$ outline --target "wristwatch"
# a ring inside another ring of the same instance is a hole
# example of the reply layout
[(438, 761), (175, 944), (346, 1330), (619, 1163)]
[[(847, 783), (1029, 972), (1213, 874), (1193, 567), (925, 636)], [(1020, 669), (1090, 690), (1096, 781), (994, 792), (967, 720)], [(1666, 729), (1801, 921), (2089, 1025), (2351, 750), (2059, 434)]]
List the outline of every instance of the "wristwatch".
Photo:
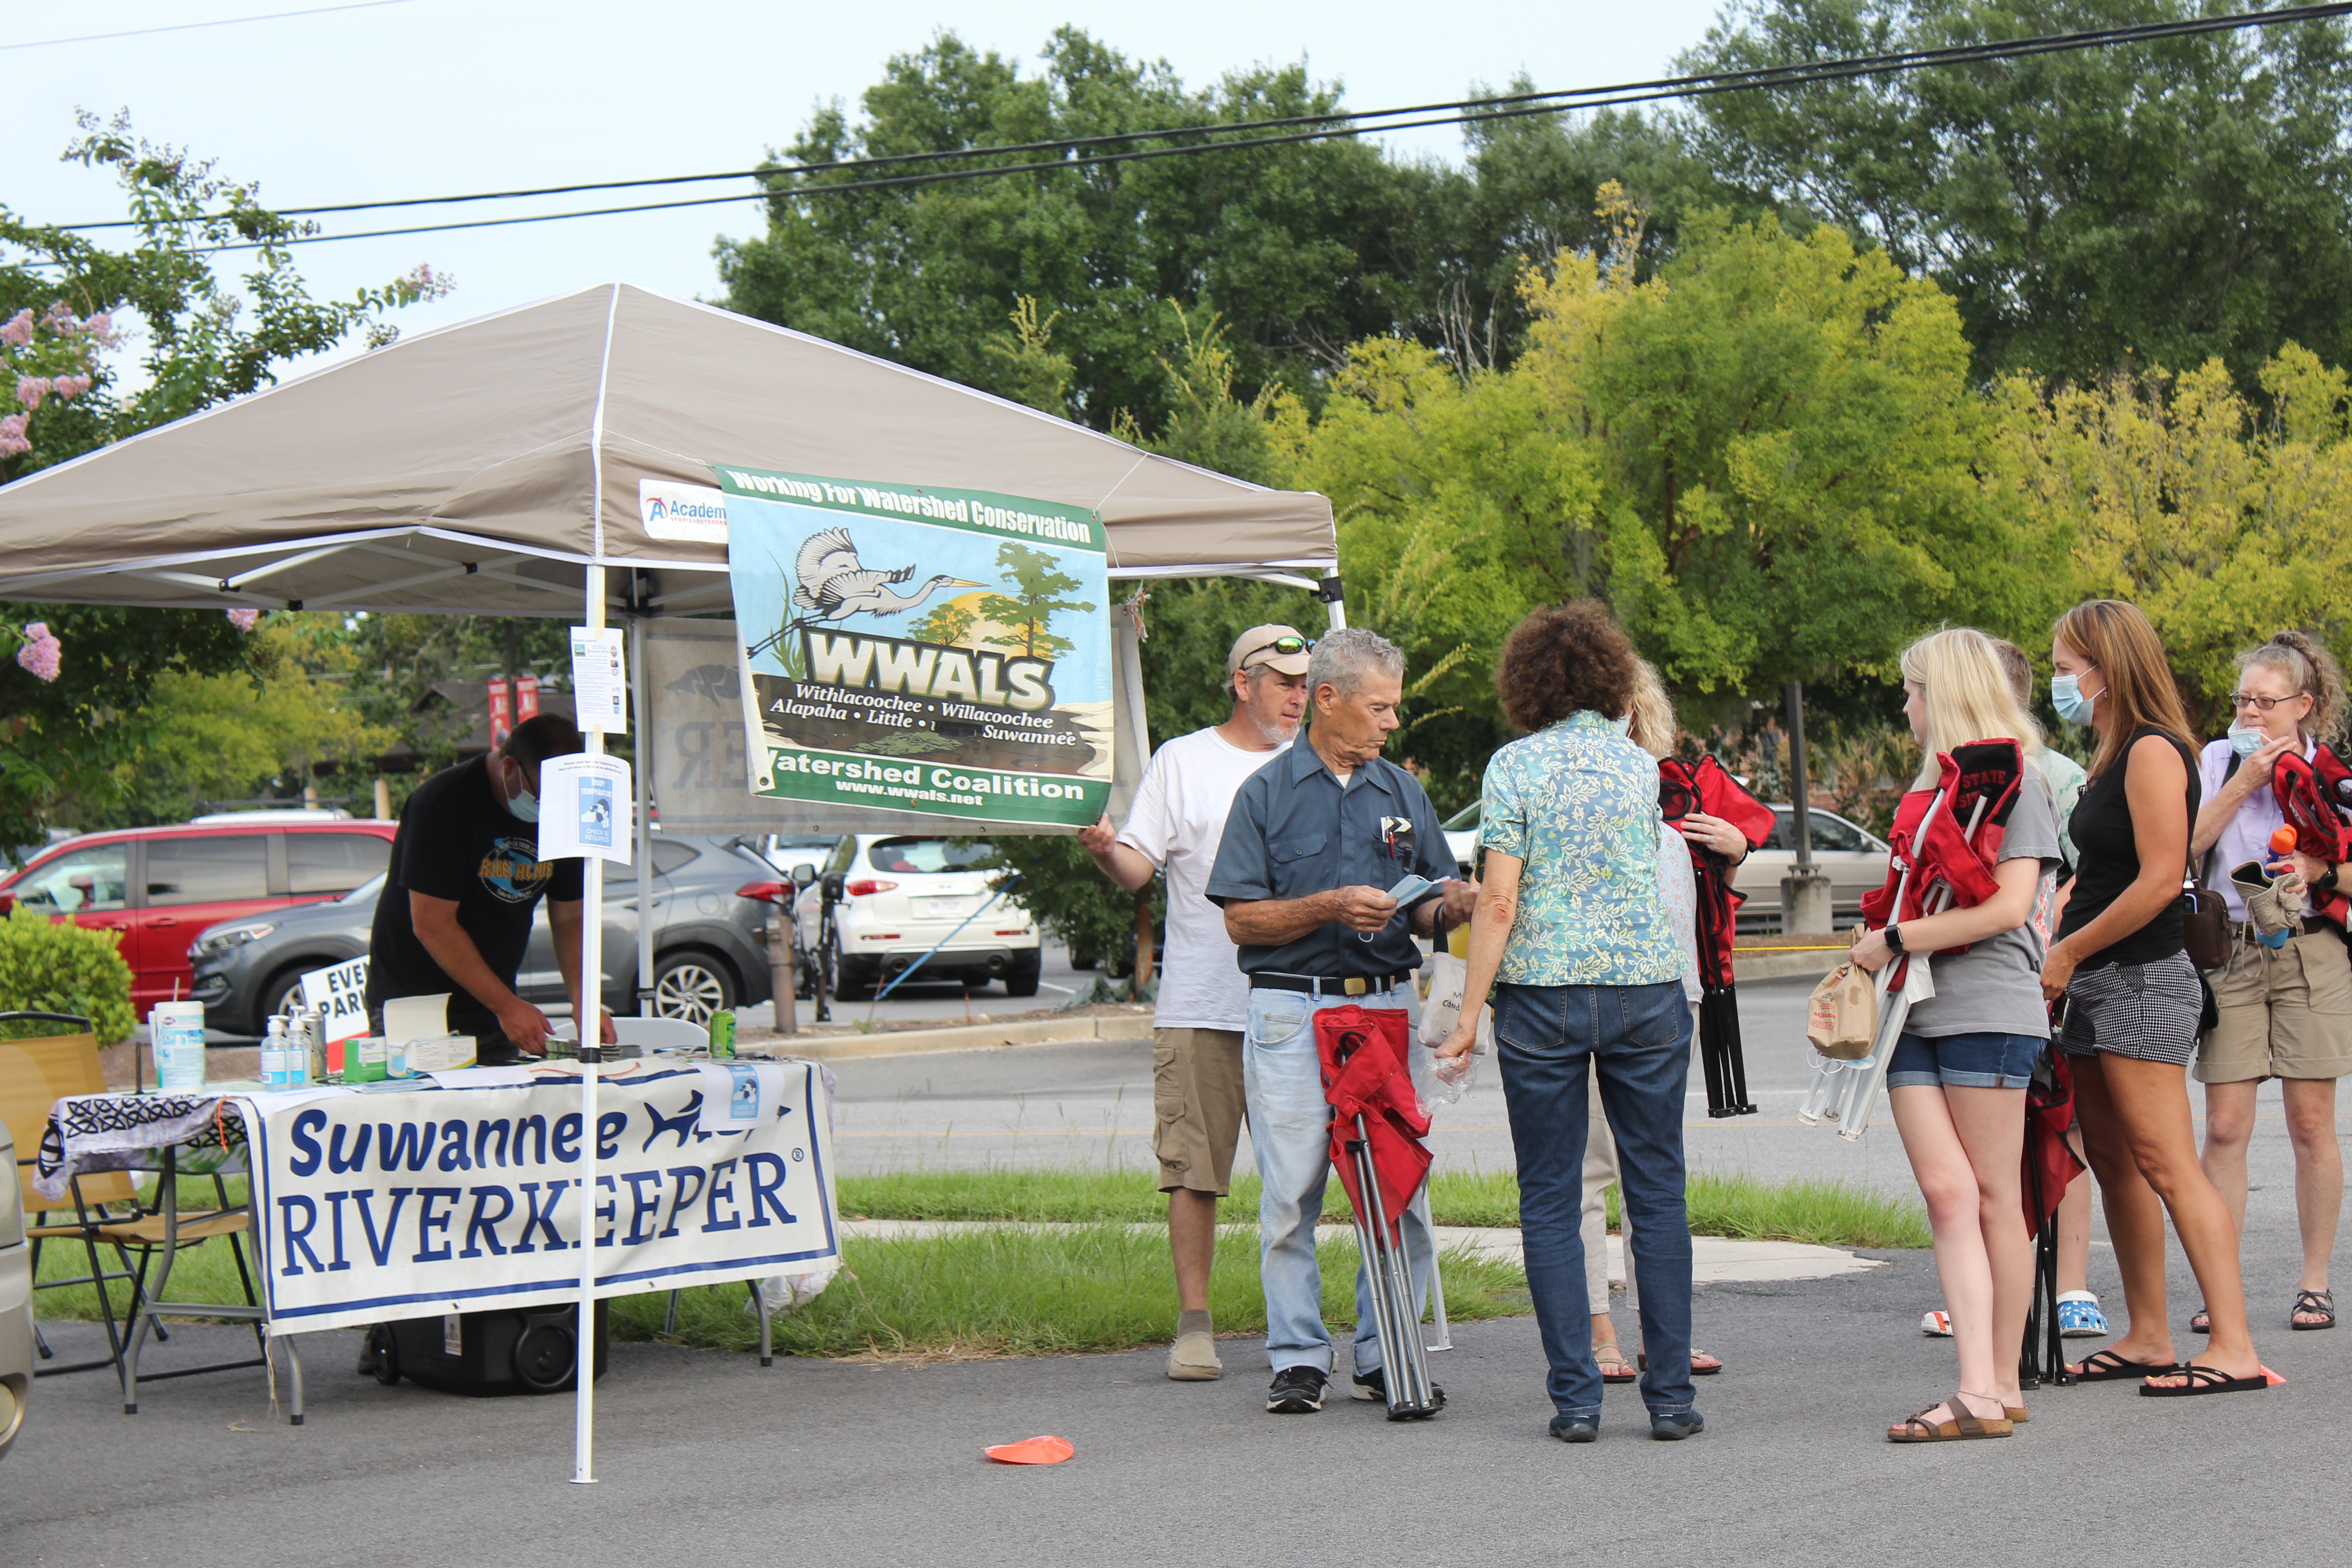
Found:
[(1898, 926), (1895, 924), (1891, 924), (1885, 929), (1884, 934), (1887, 944), (1891, 952), (1896, 954), (1903, 954), (1906, 951)]
[(2333, 891), (2337, 888), (2340, 866), (2331, 864), (2322, 875), (2310, 883), (2312, 889), (2319, 891)]

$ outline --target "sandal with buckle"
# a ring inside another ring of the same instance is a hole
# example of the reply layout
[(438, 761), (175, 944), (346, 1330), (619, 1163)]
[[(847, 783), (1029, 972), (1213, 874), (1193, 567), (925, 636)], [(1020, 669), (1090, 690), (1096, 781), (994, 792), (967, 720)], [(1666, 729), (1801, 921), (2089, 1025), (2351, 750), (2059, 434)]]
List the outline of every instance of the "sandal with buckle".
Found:
[(1936, 1405), (1914, 1415), (1899, 1426), (1890, 1426), (1887, 1431), (1889, 1441), (1900, 1443), (1922, 1443), (2006, 1437), (2012, 1435), (2014, 1422), (2005, 1414), (1998, 1417), (1978, 1417), (1968, 1406), (1963, 1396), (1958, 1394), (1943, 1403), (1951, 1414), (1951, 1419), (1932, 1423), (1928, 1418)]
[(1613, 1342), (1595, 1349), (1594, 1355), (1605, 1384), (1625, 1384), (1636, 1381), (1639, 1373), (1633, 1364), (1626, 1360), (1619, 1344)]
[[(2336, 1321), (2331, 1291), (2299, 1290), (2290, 1313), (2290, 1328), (2296, 1331), (2315, 1331), (2334, 1328)], [(2300, 1314), (2315, 1314), (2321, 1321), (2300, 1321)]]

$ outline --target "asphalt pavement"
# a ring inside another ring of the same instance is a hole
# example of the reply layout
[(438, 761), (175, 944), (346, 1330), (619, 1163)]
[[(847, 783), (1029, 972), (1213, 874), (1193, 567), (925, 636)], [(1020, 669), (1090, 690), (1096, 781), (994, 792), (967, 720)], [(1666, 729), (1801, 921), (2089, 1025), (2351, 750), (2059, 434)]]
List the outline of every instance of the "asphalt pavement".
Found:
[[(152, 1384), (131, 1418), (102, 1373), (41, 1380), (18, 1447), (0, 1466), (0, 1565), (165, 1563), (225, 1553), (249, 1564), (656, 1564), (751, 1553), (841, 1564), (1234, 1564), (1241, 1568), (1383, 1563), (1717, 1561), (1807, 1567), (2023, 1560), (2095, 1568), (2331, 1560), (2352, 1519), (2331, 1436), (2338, 1381), (2352, 1371), (2352, 1331), (2286, 1332), (2297, 1249), (2284, 1134), (2272, 1100), (2257, 1132), (2246, 1260), (2259, 1348), (2287, 1384), (2258, 1394), (2159, 1402), (2120, 1384), (2033, 1391), (2032, 1421), (2009, 1440), (1919, 1448), (1886, 1444), (1884, 1426), (1951, 1392), (1952, 1349), (1915, 1326), (1938, 1295), (1928, 1254), (1882, 1253), (1889, 1267), (1824, 1279), (1699, 1286), (1696, 1334), (1728, 1368), (1697, 1386), (1710, 1430), (1678, 1446), (1650, 1442), (1634, 1390), (1611, 1390), (1599, 1444), (1568, 1448), (1546, 1436), (1541, 1355), (1531, 1319), (1459, 1324), (1433, 1368), (1452, 1404), (1426, 1426), (1390, 1426), (1377, 1407), (1336, 1397), (1319, 1415), (1265, 1415), (1263, 1348), (1228, 1338), (1223, 1382), (1169, 1384), (1161, 1351), (926, 1366), (782, 1360), (622, 1344), (597, 1392), (597, 1485), (571, 1486), (571, 1399), (467, 1399), (354, 1376), (354, 1333), (303, 1335), (310, 1416), (300, 1429), (272, 1419), (268, 1382), (257, 1369)], [(1149, 1046), (1108, 1042), (838, 1063), (841, 1167), (1138, 1161), (1148, 1130)], [(1802, 983), (1745, 989), (1750, 1079), (1766, 1111), (1729, 1126), (1690, 1113), (1695, 1163), (1769, 1173), (1843, 1173), (1896, 1189), (1907, 1179), (1889, 1125), (1851, 1147), (1827, 1129), (1796, 1126)], [(1446, 1163), (1508, 1163), (1498, 1095), (1490, 1078), (1441, 1121), (1436, 1145)], [(152, 1371), (251, 1345), (240, 1330), (186, 1326), (148, 1360)], [(1047, 1432), (1071, 1439), (1076, 1458), (1049, 1468), (992, 1466), (981, 1447)], [(2171, 1315), (2184, 1352), (2197, 1290), (2175, 1248)], [(2119, 1307), (2111, 1252), (2093, 1251), (2092, 1285)], [(95, 1327), (58, 1325), (67, 1354)]]

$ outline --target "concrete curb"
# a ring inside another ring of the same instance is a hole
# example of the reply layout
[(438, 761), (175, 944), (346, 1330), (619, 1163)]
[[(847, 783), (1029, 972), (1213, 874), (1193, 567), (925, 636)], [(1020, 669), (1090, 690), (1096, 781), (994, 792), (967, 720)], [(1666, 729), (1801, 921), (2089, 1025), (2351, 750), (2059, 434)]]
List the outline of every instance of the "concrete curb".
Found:
[(1793, 977), (1820, 978), (1837, 966), (1845, 949), (1831, 951), (1798, 952), (1784, 953), (1735, 954), (1733, 961), (1734, 984)]
[(758, 1050), (816, 1060), (838, 1060), (943, 1052), (986, 1050), (1022, 1046), (1102, 1040), (1140, 1040), (1151, 1037), (1153, 1019), (1148, 1015), (1019, 1020), (927, 1030), (887, 1031), (870, 1034), (771, 1036), (744, 1043), (746, 1056)]

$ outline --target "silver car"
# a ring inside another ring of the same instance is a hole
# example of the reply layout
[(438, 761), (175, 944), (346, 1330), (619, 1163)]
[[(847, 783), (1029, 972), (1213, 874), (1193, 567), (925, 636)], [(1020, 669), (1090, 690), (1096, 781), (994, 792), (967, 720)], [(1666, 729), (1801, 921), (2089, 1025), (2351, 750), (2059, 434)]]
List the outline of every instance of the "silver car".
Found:
[(5, 1456), (21, 1429), (35, 1373), (35, 1348), (29, 1249), (26, 1242), (13, 1139), (5, 1123), (0, 1121), (0, 1162), (5, 1162), (9, 1173), (0, 1179), (0, 1456)]
[[(704, 1023), (714, 1010), (754, 1005), (769, 998), (771, 975), (764, 935), (771, 907), (743, 890), (773, 879), (773, 868), (733, 837), (677, 835), (654, 837), (655, 1013)], [(233, 1034), (257, 1035), (305, 973), (366, 953), (382, 876), (339, 900), (216, 924), (203, 931), (188, 952), (194, 977), (194, 998), (205, 1004), (207, 1026)], [(604, 995), (617, 1014), (635, 1015), (636, 875), (632, 868), (608, 866), (604, 906)], [(542, 1005), (567, 999), (542, 900), (515, 988), (525, 1000)]]

